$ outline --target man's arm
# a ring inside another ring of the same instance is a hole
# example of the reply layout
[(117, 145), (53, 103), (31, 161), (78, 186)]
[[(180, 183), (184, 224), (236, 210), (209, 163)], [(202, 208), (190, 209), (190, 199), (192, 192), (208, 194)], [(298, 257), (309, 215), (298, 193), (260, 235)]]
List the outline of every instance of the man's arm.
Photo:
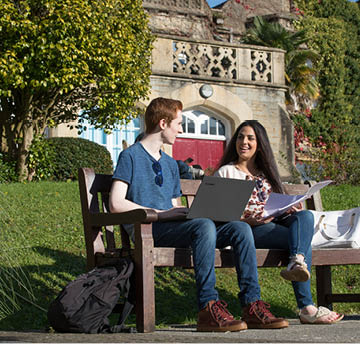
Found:
[[(112, 186), (110, 193), (110, 211), (114, 213), (119, 213), (141, 208), (142, 209), (149, 208), (135, 203), (126, 199), (126, 195), (128, 187), (127, 183), (120, 180), (114, 180)], [(182, 207), (178, 207), (177, 199), (173, 199), (172, 202), (175, 207), (168, 210), (154, 210), (158, 213), (159, 221), (172, 220), (176, 220), (185, 219), (189, 209)]]
[(109, 203), (110, 205), (110, 211), (114, 213), (119, 213), (141, 208), (142, 209), (146, 208), (126, 199), (126, 195), (128, 187), (128, 184), (120, 180), (113, 180), (112, 187), (111, 187)]

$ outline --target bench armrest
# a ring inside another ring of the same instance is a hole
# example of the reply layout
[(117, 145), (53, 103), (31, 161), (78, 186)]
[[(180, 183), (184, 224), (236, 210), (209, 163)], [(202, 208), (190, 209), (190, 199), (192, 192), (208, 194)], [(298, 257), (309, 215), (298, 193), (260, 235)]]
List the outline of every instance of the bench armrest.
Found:
[(137, 209), (129, 211), (120, 213), (102, 213), (90, 214), (90, 221), (92, 225), (98, 226), (117, 225), (124, 224), (145, 223), (149, 223), (154, 222), (158, 220), (158, 216), (156, 212), (152, 209)]

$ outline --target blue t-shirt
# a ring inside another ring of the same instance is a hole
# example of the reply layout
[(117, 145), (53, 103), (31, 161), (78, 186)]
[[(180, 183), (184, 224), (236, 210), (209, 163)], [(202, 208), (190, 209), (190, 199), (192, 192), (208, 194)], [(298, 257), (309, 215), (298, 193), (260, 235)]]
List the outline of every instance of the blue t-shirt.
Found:
[[(179, 170), (176, 161), (164, 152), (160, 150), (161, 158), (157, 161), (148, 153), (139, 141), (120, 153), (115, 171), (113, 175), (113, 179), (117, 179), (126, 182), (128, 185), (126, 199), (145, 207), (166, 210), (172, 208), (172, 199), (181, 196)], [(157, 175), (162, 175), (162, 185), (157, 184), (155, 180)], [(161, 165), (161, 172), (159, 173), (157, 167), (153, 164), (157, 162)]]

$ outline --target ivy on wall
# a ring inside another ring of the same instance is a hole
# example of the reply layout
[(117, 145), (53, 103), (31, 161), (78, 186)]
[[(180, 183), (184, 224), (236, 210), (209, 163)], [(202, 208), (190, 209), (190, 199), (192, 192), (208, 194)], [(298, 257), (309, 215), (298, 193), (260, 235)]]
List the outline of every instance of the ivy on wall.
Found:
[(321, 57), (318, 63), (318, 80), (320, 87), (320, 96), (313, 108), (303, 113), (293, 114), (297, 137), (295, 141), (299, 147), (306, 147), (308, 156), (312, 159), (312, 173), (317, 172), (315, 178), (331, 178), (337, 182), (360, 183), (360, 156), (359, 152), (360, 136), (359, 126), (360, 104), (360, 58), (360, 10), (358, 4), (351, 3), (346, 0), (298, 0), (297, 3), (300, 20), (296, 22), (297, 29), (306, 29), (308, 40), (307, 45), (319, 53)]

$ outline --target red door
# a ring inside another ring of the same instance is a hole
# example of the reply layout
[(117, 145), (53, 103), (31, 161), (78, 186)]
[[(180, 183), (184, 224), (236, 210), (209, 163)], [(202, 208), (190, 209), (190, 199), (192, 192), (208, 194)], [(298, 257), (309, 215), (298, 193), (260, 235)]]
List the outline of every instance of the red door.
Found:
[(226, 141), (217, 140), (199, 139), (181, 138), (177, 138), (173, 147), (173, 158), (177, 160), (185, 160), (190, 157), (194, 160), (190, 165), (199, 164), (204, 170), (207, 168), (216, 168), (217, 165), (223, 154), (226, 145)]

